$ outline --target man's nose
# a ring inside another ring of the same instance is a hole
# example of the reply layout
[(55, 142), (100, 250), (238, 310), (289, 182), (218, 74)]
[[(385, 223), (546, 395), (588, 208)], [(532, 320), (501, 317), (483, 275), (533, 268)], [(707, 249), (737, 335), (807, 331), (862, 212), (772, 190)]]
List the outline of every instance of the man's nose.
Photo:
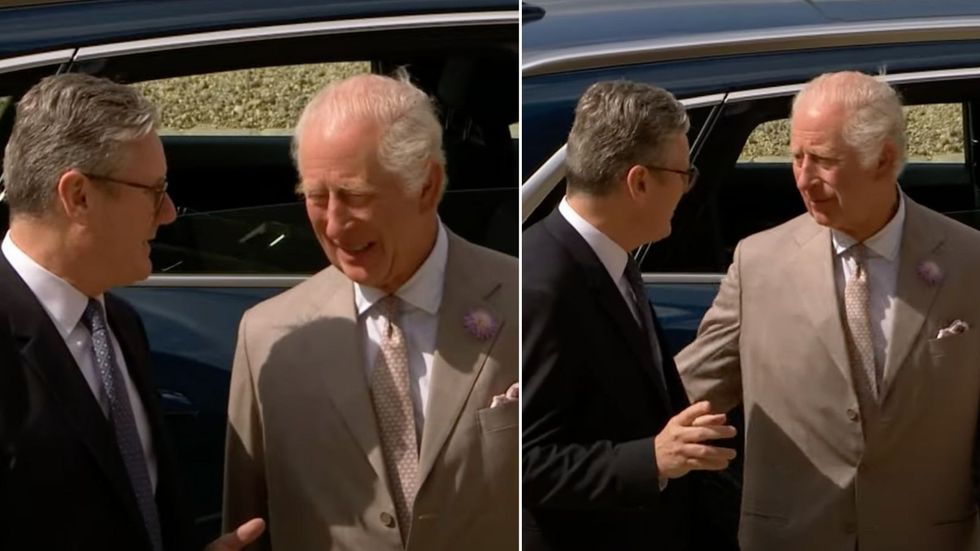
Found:
[(331, 197), (328, 203), (328, 206), (325, 212), (326, 220), (326, 228), (325, 232), (328, 238), (336, 238), (340, 236), (347, 224), (350, 218), (349, 210), (346, 205), (335, 197)]
[(802, 191), (814, 186), (815, 180), (813, 170), (813, 163), (805, 155), (802, 160), (799, 161), (795, 172), (796, 184), (798, 189)]
[(177, 216), (175, 205), (168, 192), (164, 192), (164, 196), (157, 213), (158, 225), (166, 225), (175, 221)]

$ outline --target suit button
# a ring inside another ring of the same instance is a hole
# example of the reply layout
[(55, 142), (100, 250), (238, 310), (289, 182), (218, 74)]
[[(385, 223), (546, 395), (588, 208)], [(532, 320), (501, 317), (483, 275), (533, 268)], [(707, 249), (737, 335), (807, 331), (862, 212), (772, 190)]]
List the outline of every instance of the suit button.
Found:
[(383, 512), (380, 516), (381, 521), (386, 527), (390, 528), (394, 528), (396, 524), (395, 518), (387, 512)]
[(848, 408), (846, 412), (847, 418), (851, 421), (856, 421), (859, 419), (859, 415), (858, 411), (852, 408)]
[(848, 521), (844, 523), (843, 529), (846, 534), (850, 535), (856, 533), (856, 523)]

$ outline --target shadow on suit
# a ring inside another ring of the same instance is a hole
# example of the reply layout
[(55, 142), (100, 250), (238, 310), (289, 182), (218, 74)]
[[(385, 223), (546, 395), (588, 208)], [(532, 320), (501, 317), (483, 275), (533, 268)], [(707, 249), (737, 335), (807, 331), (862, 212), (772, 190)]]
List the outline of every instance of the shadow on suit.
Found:
[[(793, 479), (799, 486), (809, 488), (808, 495), (839, 496), (849, 495), (852, 502), (855, 489), (853, 479), (846, 484), (842, 493), (840, 487), (817, 467), (801, 448), (761, 406), (753, 406), (746, 414), (747, 425), (752, 427), (752, 434), (767, 434), (767, 446), (778, 451), (778, 455), (771, 453), (772, 461), (746, 461), (745, 479), (756, 480), (776, 479), (780, 480)], [(787, 536), (787, 531), (795, 531), (794, 521), (811, 525), (810, 519), (790, 518), (792, 496), (790, 492), (758, 494), (750, 485), (744, 489), (739, 534), (740, 541), (751, 541), (753, 550), (766, 551), (828, 551), (819, 538), (812, 538), (807, 544)], [(841, 517), (829, 525), (816, 527), (822, 532), (851, 531), (850, 541), (842, 550), (857, 549), (855, 532), (856, 528), (853, 518), (856, 514), (852, 509), (850, 517)], [(746, 448), (751, 450), (752, 443), (748, 440)]]
[[(269, 488), (255, 488), (250, 495), (275, 497), (279, 493), (288, 493), (296, 506), (288, 513), (270, 519), (270, 528), (260, 542), (268, 549), (272, 532), (308, 532), (311, 526), (323, 526), (318, 539), (323, 549), (331, 549), (334, 544), (327, 527), (345, 526), (356, 527), (365, 514), (367, 505), (374, 500), (374, 487), (354, 482), (374, 475), (370, 465), (362, 456), (351, 457), (356, 448), (350, 440), (333, 437), (336, 432), (347, 432), (342, 416), (337, 412), (310, 417), (303, 412), (320, 412), (333, 406), (322, 390), (322, 384), (329, 384), (330, 366), (295, 360), (318, 355), (304, 349), (311, 343), (321, 341), (321, 336), (349, 333), (355, 329), (350, 321), (338, 318), (320, 318), (289, 329), (272, 347), (267, 362), (268, 367), (262, 370), (258, 383), (258, 394), (263, 402), (276, 405), (264, 410), (265, 425), (278, 428), (264, 434), (270, 448), (277, 450), (274, 457), (265, 456), (266, 466), (252, 465), (248, 468), (275, 472), (276, 479), (289, 487)], [(289, 475), (291, 461), (314, 452), (325, 470), (344, 471), (342, 476), (305, 479)], [(248, 457), (239, 434), (231, 429), (229, 433), (229, 455)], [(340, 493), (345, 496), (345, 500), (319, 500), (319, 496)], [(379, 449), (379, 443), (374, 438), (370, 443), (371, 449)], [(340, 487), (326, 485), (327, 480), (340, 482)], [(280, 430), (284, 425), (293, 427), (288, 430)], [(374, 423), (373, 415), (368, 421)]]

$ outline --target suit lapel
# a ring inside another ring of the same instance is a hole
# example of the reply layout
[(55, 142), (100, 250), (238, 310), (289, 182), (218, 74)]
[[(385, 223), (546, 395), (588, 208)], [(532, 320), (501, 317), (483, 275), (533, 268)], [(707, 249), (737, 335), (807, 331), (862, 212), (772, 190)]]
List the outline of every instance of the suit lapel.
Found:
[(66, 423), (93, 456), (133, 521), (142, 527), (143, 523), (117, 446), (112, 428), (57, 329), (30, 289), (16, 273), (4, 256), (0, 253), (0, 288), (5, 289), (4, 308), (11, 312), (11, 332), (20, 351), (21, 362), (34, 372), (47, 389), (53, 402), (59, 405)]
[[(665, 410), (670, 413), (671, 403), (662, 378), (657, 374), (650, 342), (647, 335), (641, 330), (618, 288), (608, 272), (587, 242), (581, 236), (563, 217), (556, 208), (545, 220), (546, 226), (559, 243), (569, 252), (583, 271), (596, 301), (613, 322), (637, 360), (646, 377), (651, 381)], [(664, 343), (660, 340), (661, 348)]]
[(387, 487), (387, 479), (373, 407), (364, 368), (363, 339), (358, 329), (353, 283), (334, 267), (315, 277), (322, 279), (313, 295), (325, 297), (322, 301), (311, 302), (311, 310), (304, 317), (315, 327), (317, 319), (328, 318), (340, 319), (345, 322), (331, 327), (331, 339), (324, 339), (322, 334), (315, 331), (296, 332), (303, 335), (306, 341), (296, 348), (303, 355), (294, 360), (310, 373), (300, 380), (315, 382), (321, 385), (323, 394), (331, 400), (382, 483)]
[(945, 264), (940, 246), (945, 238), (941, 228), (931, 224), (920, 206), (906, 198), (906, 216), (900, 249), (893, 328), (889, 341), (883, 376), (881, 401), (884, 402), (900, 367), (908, 355), (920, 332), (942, 284), (929, 284), (918, 273), (918, 266), (925, 261), (935, 261), (940, 267)]
[[(435, 352), (419, 458), (419, 482), (424, 482), (454, 427), (503, 325), (512, 321), (504, 318), (501, 312), (495, 310), (489, 301), (501, 284), (479, 273), (479, 267), (469, 264), (465, 249), (468, 245), (450, 232), (442, 302), (440, 306)], [(466, 331), (463, 318), (476, 309), (482, 309), (491, 314), (498, 323), (497, 333), (483, 340)]]
[(797, 254), (790, 262), (790, 271), (797, 286), (799, 297), (808, 316), (813, 324), (815, 334), (824, 345), (834, 363), (846, 381), (849, 388), (853, 388), (853, 381), (837, 295), (834, 268), (834, 257), (829, 230), (821, 227), (809, 220), (794, 236), (799, 246)]

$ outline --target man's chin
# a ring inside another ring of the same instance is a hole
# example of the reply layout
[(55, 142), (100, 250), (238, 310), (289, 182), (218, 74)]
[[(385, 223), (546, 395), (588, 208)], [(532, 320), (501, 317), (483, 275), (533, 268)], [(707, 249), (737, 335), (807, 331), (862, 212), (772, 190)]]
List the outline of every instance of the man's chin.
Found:
[(363, 267), (342, 262), (341, 262), (335, 265), (345, 276), (353, 282), (363, 286), (373, 287), (377, 287), (377, 283), (376, 278), (373, 278), (371, 273)]
[(819, 225), (829, 227), (833, 227), (833, 219), (828, 213), (824, 212), (817, 207), (811, 206), (809, 209), (809, 213), (812, 219)]

